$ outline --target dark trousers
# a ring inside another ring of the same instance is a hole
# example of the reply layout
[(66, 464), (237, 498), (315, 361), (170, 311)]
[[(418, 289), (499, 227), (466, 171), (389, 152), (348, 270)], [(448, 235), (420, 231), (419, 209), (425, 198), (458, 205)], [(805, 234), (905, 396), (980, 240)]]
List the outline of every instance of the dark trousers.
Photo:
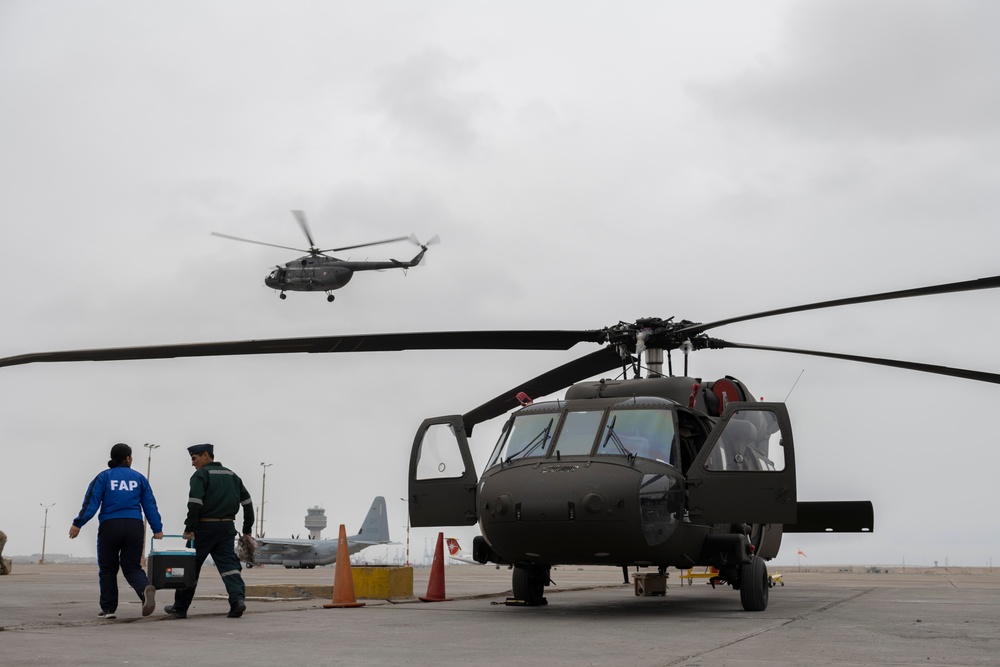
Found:
[[(210, 554), (221, 576), (228, 594), (230, 606), (245, 598), (245, 585), (240, 573), (242, 568), (235, 553), (234, 542), (237, 535), (233, 522), (200, 522), (194, 530), (194, 546), (196, 553), (196, 586), (204, 562)], [(174, 608), (179, 611), (187, 611), (194, 597), (196, 587), (175, 590)]]
[(117, 576), (120, 568), (129, 585), (134, 589), (141, 600), (144, 596), (144, 590), (149, 583), (146, 574), (140, 564), (144, 535), (142, 519), (119, 518), (105, 520), (99, 524), (97, 545), (99, 569), (100, 593), (100, 605), (103, 612), (116, 612), (119, 598)]

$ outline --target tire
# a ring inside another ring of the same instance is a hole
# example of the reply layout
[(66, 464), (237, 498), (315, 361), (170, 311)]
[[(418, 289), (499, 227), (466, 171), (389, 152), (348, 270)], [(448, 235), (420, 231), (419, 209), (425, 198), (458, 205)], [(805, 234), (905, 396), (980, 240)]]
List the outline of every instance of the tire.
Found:
[(548, 604), (544, 594), (544, 587), (548, 580), (548, 568), (544, 568), (515, 566), (512, 575), (512, 593), (514, 598), (524, 601), (526, 606), (536, 606)]
[(769, 584), (766, 564), (762, 558), (753, 557), (750, 563), (740, 566), (741, 577), (740, 594), (742, 607), (746, 611), (762, 611), (766, 610), (768, 602)]

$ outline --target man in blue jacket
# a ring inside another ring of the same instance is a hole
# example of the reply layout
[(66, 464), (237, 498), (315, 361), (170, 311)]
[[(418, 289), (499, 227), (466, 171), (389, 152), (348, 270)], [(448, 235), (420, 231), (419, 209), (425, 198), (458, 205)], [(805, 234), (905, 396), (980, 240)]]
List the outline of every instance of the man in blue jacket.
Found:
[(100, 510), (97, 547), (99, 568), (101, 619), (116, 619), (118, 600), (117, 575), (119, 568), (142, 602), (142, 616), (148, 616), (155, 608), (155, 588), (151, 586), (140, 564), (143, 544), (143, 512), (156, 539), (163, 539), (162, 522), (150, 484), (142, 474), (132, 469), (132, 450), (127, 444), (119, 443), (112, 448), (108, 468), (96, 476), (87, 489), (80, 513), (73, 521), (69, 533), (71, 540), (78, 536), (82, 527)]

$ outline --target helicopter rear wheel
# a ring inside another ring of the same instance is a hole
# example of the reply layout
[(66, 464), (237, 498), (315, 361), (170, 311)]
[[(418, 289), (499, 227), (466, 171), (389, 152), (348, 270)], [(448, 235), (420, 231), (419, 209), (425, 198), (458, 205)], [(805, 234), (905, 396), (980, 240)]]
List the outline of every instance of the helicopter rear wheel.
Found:
[(741, 580), (740, 589), (741, 604), (745, 611), (764, 611), (767, 607), (770, 584), (764, 559), (757, 557), (752, 557), (750, 562), (740, 567), (740, 576)]
[(279, 294), (279, 298), (284, 301), (287, 297), (287, 295), (283, 292)]
[(514, 566), (512, 580), (512, 595), (514, 599), (521, 600), (525, 606), (542, 606), (547, 604), (547, 600), (544, 596), (544, 587), (549, 581), (549, 566)]

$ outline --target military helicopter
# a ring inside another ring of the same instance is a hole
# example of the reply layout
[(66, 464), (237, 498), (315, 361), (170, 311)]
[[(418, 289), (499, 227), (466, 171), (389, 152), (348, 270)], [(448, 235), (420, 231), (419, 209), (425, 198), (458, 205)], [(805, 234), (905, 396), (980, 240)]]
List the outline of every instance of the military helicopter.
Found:
[[(39, 362), (115, 360), (231, 355), (454, 349), (565, 350), (586, 341), (603, 347), (526, 381), (466, 413), (427, 419), (419, 426), (411, 449), (408, 484), (410, 521), (416, 527), (478, 524), (482, 535), (473, 541), (474, 560), (512, 567), (512, 605), (542, 606), (553, 565), (599, 565), (650, 568), (665, 582), (668, 568), (715, 567), (720, 580), (739, 591), (743, 610), (766, 610), (770, 581), (765, 562), (777, 555), (784, 532), (867, 532), (875, 528), (871, 501), (799, 501), (797, 496), (794, 439), (785, 403), (757, 401), (744, 383), (731, 376), (709, 381), (689, 375), (688, 357), (694, 351), (730, 348), (826, 357), (1000, 384), (1000, 374), (858, 355), (731, 342), (706, 335), (709, 330), (739, 322), (817, 309), (1000, 287), (1000, 276), (813, 303), (704, 323), (652, 317), (592, 330), (482, 331), (390, 333), (112, 348), (28, 354), (0, 359), (0, 367)], [(481, 475), (476, 472), (468, 442), (475, 426), (513, 410)], [(674, 375), (671, 352), (683, 354), (683, 374)], [(568, 388), (564, 399), (540, 402), (532, 400)], [(621, 371), (615, 379), (589, 380), (611, 371)]]
[[(426, 243), (420, 243), (414, 235), (405, 236), (338, 248), (321, 249), (315, 244), (304, 211), (294, 209), (292, 213), (310, 244), (309, 249), (301, 249), (252, 240), (215, 232), (211, 235), (227, 239), (308, 253), (308, 255), (275, 267), (264, 279), (265, 285), (279, 292), (279, 297), (283, 300), (287, 298), (286, 291), (326, 291), (328, 302), (334, 302), (335, 296), (330, 292), (345, 286), (357, 271), (396, 269), (409, 269), (420, 264), (429, 246), (439, 242), (439, 238), (435, 236)], [(338, 252), (399, 241), (408, 241), (420, 247), (420, 252), (409, 261), (391, 259), (384, 261), (355, 261), (339, 259), (325, 254), (331, 252)]]

